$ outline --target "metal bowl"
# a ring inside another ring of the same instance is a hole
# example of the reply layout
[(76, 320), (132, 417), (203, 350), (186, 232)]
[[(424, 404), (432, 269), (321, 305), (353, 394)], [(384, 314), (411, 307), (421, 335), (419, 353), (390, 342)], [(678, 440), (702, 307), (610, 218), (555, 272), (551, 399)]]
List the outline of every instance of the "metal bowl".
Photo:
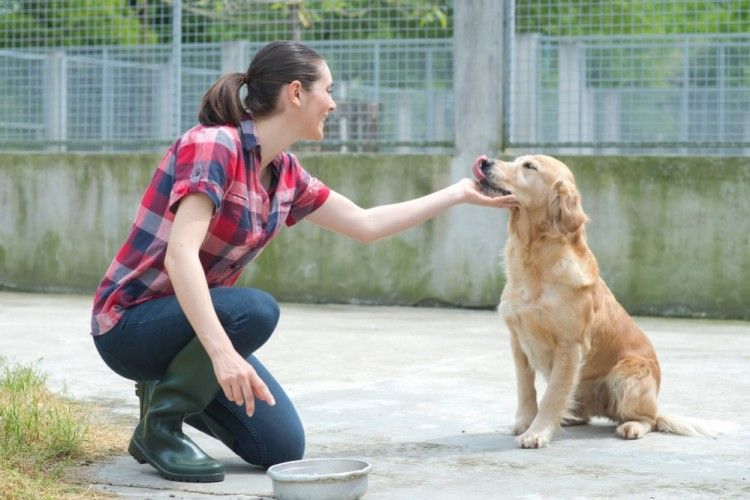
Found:
[(355, 500), (364, 495), (367, 489), (368, 474), (373, 466), (367, 462), (359, 459), (339, 458), (319, 458), (300, 460), (282, 463), (270, 467), (267, 471), (273, 482), (273, 488), (274, 496), (279, 500)]

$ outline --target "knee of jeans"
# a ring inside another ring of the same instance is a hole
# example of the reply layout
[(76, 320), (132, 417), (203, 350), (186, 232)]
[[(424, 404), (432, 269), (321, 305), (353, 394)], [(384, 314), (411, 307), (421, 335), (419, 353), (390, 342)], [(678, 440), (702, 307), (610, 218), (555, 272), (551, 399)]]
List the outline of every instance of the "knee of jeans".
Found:
[(305, 448), (305, 438), (304, 431), (300, 425), (298, 430), (290, 433), (288, 428), (286, 433), (274, 443), (273, 446), (269, 446), (265, 467), (269, 467), (280, 463), (303, 459)]
[(269, 294), (263, 291), (255, 289), (239, 289), (240, 299), (237, 305), (238, 310), (231, 312), (227, 311), (221, 319), (227, 329), (234, 333), (251, 335), (258, 342), (263, 343), (270, 337), (277, 325), (280, 314), (279, 306), (276, 300)]

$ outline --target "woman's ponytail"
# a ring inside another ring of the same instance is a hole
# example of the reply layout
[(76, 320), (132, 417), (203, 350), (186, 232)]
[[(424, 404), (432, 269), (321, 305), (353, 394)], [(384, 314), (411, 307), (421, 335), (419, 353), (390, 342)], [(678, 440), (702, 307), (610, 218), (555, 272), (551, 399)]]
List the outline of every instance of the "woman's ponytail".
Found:
[[(296, 80), (300, 82), (305, 89), (309, 90), (314, 82), (320, 78), (319, 67), (323, 58), (311, 48), (295, 41), (277, 41), (266, 44), (254, 57), (245, 73), (234, 73), (224, 76), (211, 86), (202, 99), (199, 114), (199, 121), (203, 126), (224, 125), (230, 124), (238, 127), (245, 114), (249, 114), (254, 119), (269, 116), (275, 111), (282, 86)], [(240, 90), (243, 84), (247, 85), (247, 94), (243, 102), (240, 97)]]
[(199, 121), (203, 126), (226, 125), (238, 126), (246, 113), (240, 95), (240, 88), (247, 82), (245, 73), (238, 72), (225, 75), (212, 85), (202, 98), (199, 114)]

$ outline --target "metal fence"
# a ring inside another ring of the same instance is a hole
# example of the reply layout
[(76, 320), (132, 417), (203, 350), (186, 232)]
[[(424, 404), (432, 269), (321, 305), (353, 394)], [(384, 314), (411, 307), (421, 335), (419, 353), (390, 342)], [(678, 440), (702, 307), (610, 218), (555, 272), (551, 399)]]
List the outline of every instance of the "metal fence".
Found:
[(512, 4), (510, 18), (514, 25), (510, 40), (512, 57), (508, 79), (509, 93), (507, 145), (518, 148), (530, 148), (577, 153), (603, 152), (608, 153), (741, 154), (750, 148), (750, 0), (696, 1), (659, 0), (624, 2), (607, 2), (568, 0), (544, 1), (519, 0)]
[(115, 0), (96, 2), (73, 0), (50, 2), (27, 0), (0, 0), (0, 146), (50, 150), (148, 150), (159, 148), (196, 122), (201, 96), (222, 73), (245, 70), (253, 54), (268, 41), (278, 39), (300, 39), (320, 52), (327, 60), (336, 80), (334, 95), (339, 109), (329, 120), (326, 141), (305, 147), (319, 149), (389, 151), (440, 151), (450, 147), (453, 141), (452, 49), (451, 0), (369, 1), (356, 0), (338, 1), (198, 0), (189, 1)]
[[(464, 0), (413, 0), (107, 0), (96, 2), (85, 0), (0, 0), (0, 147), (36, 150), (157, 150), (197, 121), (197, 107), (203, 93), (222, 73), (244, 70), (256, 49), (272, 39), (301, 39), (327, 58), (336, 82), (334, 97), (339, 107), (329, 120), (326, 141), (306, 148), (378, 151), (449, 151), (459, 130), (454, 130), (453, 56), (453, 13)], [(636, 0), (629, 2), (603, 2), (596, 0), (505, 0), (506, 25), (487, 35), (506, 41), (504, 147), (579, 153), (744, 153), (750, 148), (750, 0)]]

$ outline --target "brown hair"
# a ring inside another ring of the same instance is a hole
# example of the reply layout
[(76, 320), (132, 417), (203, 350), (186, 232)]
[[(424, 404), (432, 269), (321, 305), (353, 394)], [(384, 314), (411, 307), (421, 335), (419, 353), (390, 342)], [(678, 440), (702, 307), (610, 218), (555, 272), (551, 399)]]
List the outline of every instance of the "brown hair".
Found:
[[(230, 124), (238, 127), (244, 115), (249, 112), (252, 117), (256, 118), (268, 115), (275, 109), (282, 86), (296, 80), (300, 81), (304, 89), (309, 89), (314, 82), (320, 78), (318, 64), (324, 60), (316, 51), (298, 42), (290, 41), (277, 41), (268, 44), (256, 53), (245, 73), (238, 72), (225, 75), (212, 85), (202, 98), (199, 114), (200, 123), (206, 126)], [(241, 85), (247, 85), (247, 94), (243, 101), (240, 96)]]

